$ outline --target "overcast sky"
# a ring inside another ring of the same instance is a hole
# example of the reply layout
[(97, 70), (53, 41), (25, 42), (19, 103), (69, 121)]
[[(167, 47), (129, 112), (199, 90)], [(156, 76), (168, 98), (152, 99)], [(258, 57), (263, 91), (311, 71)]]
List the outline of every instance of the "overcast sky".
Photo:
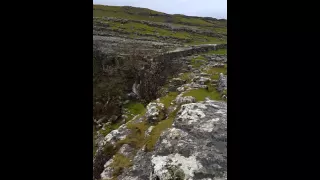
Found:
[(222, 18), (227, 19), (227, 0), (93, 0), (93, 4), (111, 5), (118, 6), (126, 6), (143, 7), (162, 12), (169, 14), (183, 14), (193, 16), (203, 16), (212, 17), (220, 19)]

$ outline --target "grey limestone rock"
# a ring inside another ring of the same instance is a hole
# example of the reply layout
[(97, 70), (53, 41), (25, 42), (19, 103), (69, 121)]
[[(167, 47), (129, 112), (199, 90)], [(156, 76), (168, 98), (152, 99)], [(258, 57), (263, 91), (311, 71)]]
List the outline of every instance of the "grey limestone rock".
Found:
[(132, 167), (118, 177), (118, 179), (153, 180), (168, 180), (172, 179), (195, 180), (202, 180), (206, 179), (217, 180), (227, 179), (227, 103), (207, 99), (203, 102), (193, 103), (182, 105), (174, 121), (173, 127), (168, 129), (162, 133), (153, 152), (145, 152), (141, 149), (134, 158)]
[(149, 123), (153, 123), (159, 120), (161, 112), (162, 113), (164, 113), (164, 109), (165, 109), (163, 104), (162, 103), (158, 103), (152, 102), (147, 105), (147, 108), (146, 117)]
[(190, 96), (183, 96), (185, 97), (181, 96), (178, 96), (175, 100), (176, 104), (181, 105), (181, 104), (192, 103), (196, 102), (196, 99), (194, 97)]
[(221, 73), (219, 75), (218, 86), (217, 88), (220, 93), (221, 93), (225, 90), (227, 90), (227, 76), (226, 76)]

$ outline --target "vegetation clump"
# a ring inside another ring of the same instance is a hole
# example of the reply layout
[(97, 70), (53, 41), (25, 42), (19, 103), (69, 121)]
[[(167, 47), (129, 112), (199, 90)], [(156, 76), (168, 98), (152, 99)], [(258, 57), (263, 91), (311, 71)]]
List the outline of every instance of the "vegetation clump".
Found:
[(115, 156), (114, 154), (113, 161), (110, 166), (111, 167), (113, 168), (113, 174), (112, 174), (113, 176), (117, 176), (121, 174), (125, 168), (127, 168), (133, 165), (132, 164), (132, 163), (130, 159), (123, 155), (119, 153), (118, 152)]
[(168, 117), (168, 118), (164, 120), (159, 122), (152, 130), (149, 136), (146, 140), (146, 151), (152, 151), (162, 132), (167, 129), (171, 127), (172, 127), (173, 121), (177, 113), (180, 108), (180, 107), (176, 108)]
[(173, 100), (177, 97), (178, 93), (179, 92), (169, 92), (167, 95), (161, 98), (160, 99), (160, 103), (163, 103), (166, 109), (167, 108), (168, 108)]
[(221, 100), (221, 97), (219, 92), (214, 88), (210, 89), (210, 91), (206, 89), (201, 88), (199, 89), (194, 89), (189, 91), (182, 96), (192, 96), (198, 101), (204, 101), (206, 97), (207, 97), (213, 100)]

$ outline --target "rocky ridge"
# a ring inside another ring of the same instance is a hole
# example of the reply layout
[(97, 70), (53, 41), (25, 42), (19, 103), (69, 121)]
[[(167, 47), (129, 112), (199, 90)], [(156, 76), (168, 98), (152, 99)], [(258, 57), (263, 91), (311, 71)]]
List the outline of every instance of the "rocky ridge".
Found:
[[(166, 106), (160, 97), (156, 102), (152, 102), (147, 106), (146, 113), (135, 117), (131, 120), (98, 140), (98, 147), (93, 162), (94, 179), (146, 179), (158, 179), (162, 180), (177, 179), (226, 179), (227, 175), (226, 167), (227, 163), (226, 143), (227, 125), (227, 105), (221, 96), (226, 96), (226, 74), (215, 72), (210, 72), (216, 68), (219, 70), (227, 64), (227, 58), (225, 55), (206, 54), (202, 55), (192, 55), (179, 58), (186, 63), (187, 69), (177, 77), (171, 80), (166, 91), (168, 93), (173, 92), (178, 94)], [(207, 90), (211, 88), (215, 88), (220, 95), (219, 101), (206, 98), (200, 101), (198, 97), (189, 96), (188, 93), (203, 89)], [(154, 146), (150, 149), (148, 140), (157, 129), (158, 125), (171, 119), (169, 127), (160, 134)], [(145, 142), (138, 146), (139, 143), (126, 142), (127, 138), (137, 131), (137, 129), (144, 136), (137, 139)], [(193, 62), (199, 57), (203, 57), (199, 61)], [(142, 123), (148, 126), (140, 128)], [(122, 167), (118, 167), (119, 164), (126, 164)], [(184, 77), (188, 74), (187, 78)]]

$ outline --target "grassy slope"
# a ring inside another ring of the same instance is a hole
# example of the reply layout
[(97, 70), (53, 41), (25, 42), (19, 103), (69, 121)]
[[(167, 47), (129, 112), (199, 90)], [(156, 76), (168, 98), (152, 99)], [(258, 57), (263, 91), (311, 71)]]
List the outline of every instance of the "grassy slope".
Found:
[[(93, 17), (113, 17), (126, 19), (139, 20), (145, 20), (155, 22), (169, 22), (174, 24), (178, 26), (183, 25), (193, 26), (198, 28), (210, 30), (210, 31), (221, 34), (226, 34), (226, 21), (210, 20), (205, 20), (199, 17), (190, 17), (182, 15), (171, 15), (159, 12), (144, 8), (140, 8), (123, 6), (111, 6), (93, 5)], [(213, 43), (219, 44), (222, 43), (226, 43), (226, 39), (220, 39), (215, 37), (211, 37), (203, 35), (186, 32), (175, 32), (165, 29), (154, 27), (139, 23), (131, 22), (123, 24), (116, 22), (110, 22), (103, 20), (104, 23), (108, 24), (110, 28), (114, 30), (119, 30), (128, 33), (134, 37), (137, 32), (142, 35), (168, 37), (175, 38), (183, 40), (189, 40), (188, 45), (206, 44)]]
[(196, 26), (205, 26), (222, 25), (223, 23), (224, 22), (216, 21), (208, 21), (201, 18), (184, 16), (185, 15), (171, 15), (156, 11), (145, 8), (141, 8), (124, 6), (109, 6), (97, 5), (93, 5), (93, 16), (96, 17), (115, 17), (128, 19), (139, 20), (146, 20), (156, 22), (166, 22), (170, 21), (177, 24), (188, 24)]

